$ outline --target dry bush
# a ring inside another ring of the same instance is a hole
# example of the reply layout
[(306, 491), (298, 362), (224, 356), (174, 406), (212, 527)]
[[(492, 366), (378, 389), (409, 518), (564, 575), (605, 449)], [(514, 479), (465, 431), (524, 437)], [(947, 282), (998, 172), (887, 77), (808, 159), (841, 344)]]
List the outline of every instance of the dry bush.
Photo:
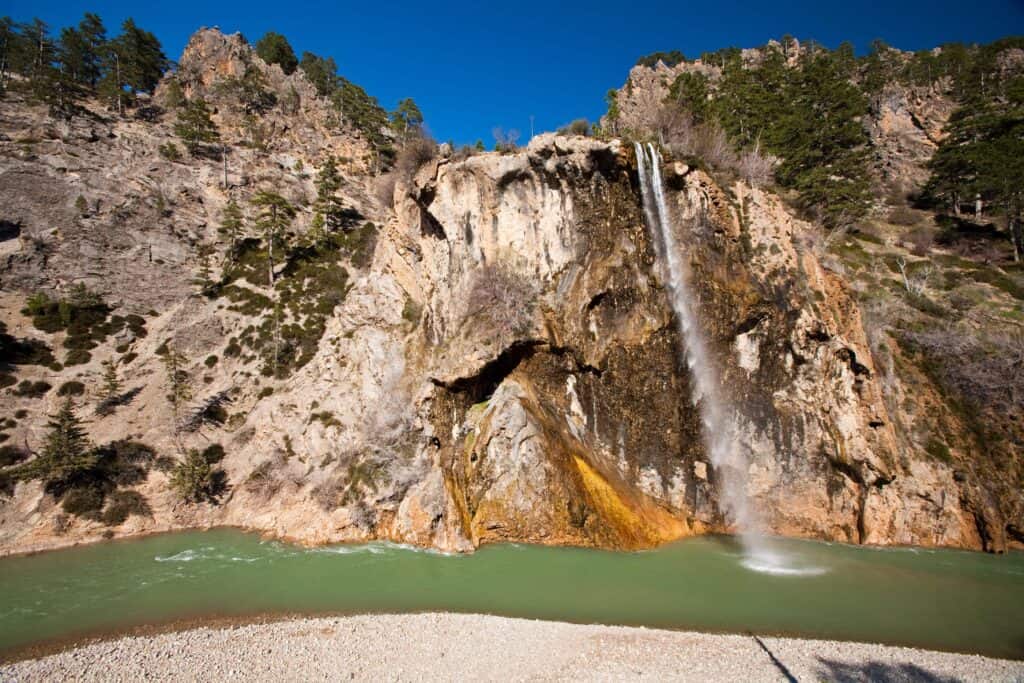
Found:
[(410, 138), (399, 150), (395, 160), (393, 171), (398, 177), (407, 181), (411, 180), (416, 173), (422, 166), (436, 158), (438, 151), (438, 144), (427, 135), (421, 134)]
[(911, 253), (916, 256), (921, 257), (926, 256), (931, 250), (934, 240), (934, 234), (932, 230), (925, 226), (921, 226), (912, 230), (906, 235), (906, 239), (911, 245)]
[(887, 221), (895, 225), (908, 226), (915, 226), (920, 220), (919, 215), (913, 210), (908, 207), (900, 205), (891, 209), (887, 217)]
[(736, 173), (754, 187), (764, 186), (772, 180), (774, 169), (778, 162), (777, 157), (762, 154), (759, 145), (753, 149), (737, 154), (723, 129), (714, 122), (696, 122), (688, 111), (673, 103), (666, 103), (656, 114), (653, 127), (662, 143), (677, 157), (697, 157), (713, 169)]
[(759, 143), (754, 149), (741, 153), (739, 157), (737, 170), (741, 177), (752, 187), (763, 187), (772, 181), (775, 167), (778, 163), (778, 158), (773, 155), (761, 155)]
[(394, 203), (394, 195), (397, 182), (397, 177), (395, 173), (391, 172), (378, 177), (374, 182), (373, 191), (375, 197), (382, 206), (388, 207), (392, 207)]
[(463, 145), (453, 150), (450, 158), (454, 161), (462, 161), (480, 153), (481, 151), (470, 145)]
[(257, 465), (244, 482), (243, 487), (246, 491), (263, 500), (268, 500), (274, 497), (286, 482), (281, 472), (285, 465), (285, 460), (279, 453)]
[(903, 339), (925, 356), (932, 374), (948, 391), (978, 410), (990, 410), (1003, 415), (1024, 415), (1024, 332), (1001, 332), (985, 336), (970, 323), (965, 323), (952, 328), (902, 332)]
[(486, 319), (489, 328), (502, 338), (521, 336), (529, 332), (538, 293), (534, 285), (523, 276), (502, 265), (488, 265), (482, 267), (473, 274), (466, 300), (465, 319)]
[(521, 133), (516, 129), (510, 129), (507, 131), (500, 127), (496, 127), (492, 130), (492, 134), (495, 140), (495, 150), (503, 152), (514, 152), (517, 148), (517, 143)]

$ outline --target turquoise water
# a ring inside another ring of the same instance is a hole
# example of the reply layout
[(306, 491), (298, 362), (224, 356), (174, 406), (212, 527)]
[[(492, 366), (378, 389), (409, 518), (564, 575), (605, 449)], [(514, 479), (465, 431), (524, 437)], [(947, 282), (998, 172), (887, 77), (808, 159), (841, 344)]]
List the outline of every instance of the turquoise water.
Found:
[(471, 612), (568, 621), (859, 640), (1024, 658), (1024, 553), (994, 556), (968, 552), (913, 549), (884, 550), (802, 541), (775, 541), (797, 573), (775, 574), (750, 570), (732, 539), (708, 537), (687, 540), (652, 551), (634, 553), (513, 545), (486, 547), (471, 555), (451, 556), (382, 543), (305, 549), (231, 530), (169, 534), (0, 560), (0, 651), (47, 642), (181, 620), (285, 613), (292, 614), (437, 611)]

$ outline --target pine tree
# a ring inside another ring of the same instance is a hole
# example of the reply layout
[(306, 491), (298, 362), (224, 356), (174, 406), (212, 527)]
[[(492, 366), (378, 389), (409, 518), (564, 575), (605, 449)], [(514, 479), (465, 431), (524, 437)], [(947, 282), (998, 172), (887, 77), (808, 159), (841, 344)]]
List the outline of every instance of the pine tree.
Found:
[(199, 266), (195, 283), (198, 286), (200, 294), (207, 295), (214, 291), (214, 282), (212, 278), (212, 272), (210, 258), (212, 247), (206, 244), (201, 244), (198, 250), (198, 264)]
[(0, 94), (6, 89), (7, 83), (7, 76), (10, 72), (12, 59), (19, 46), (21, 37), (17, 32), (12, 19), (8, 16), (0, 17)]
[(167, 107), (171, 109), (177, 109), (186, 104), (186, 98), (180, 83), (177, 77), (172, 77), (168, 80), (164, 94), (164, 100)]
[(925, 189), (925, 196), (934, 202), (947, 205), (957, 214), (962, 198), (980, 196), (985, 205), (993, 208), (1004, 216), (1008, 233), (1014, 248), (1014, 259), (1020, 261), (1024, 256), (1024, 227), (1021, 220), (1024, 207), (1024, 75), (1000, 81), (997, 72), (993, 71), (987, 90), (975, 92), (954, 112), (947, 126), (948, 134), (929, 164), (932, 174)]
[(419, 131), (424, 119), (422, 113), (412, 98), (405, 98), (399, 102), (394, 112), (390, 115), (392, 127), (404, 142), (408, 139), (409, 135)]
[[(610, 124), (611, 130), (613, 134), (617, 134), (618, 130), (618, 124), (620, 117), (620, 110), (618, 102), (618, 92), (614, 89), (609, 89), (606, 94), (605, 99), (607, 106), (607, 112), (606, 117)], [(478, 141), (479, 149), (483, 150), (483, 145), (482, 141)]]
[(284, 245), (285, 236), (296, 214), (296, 210), (288, 201), (278, 194), (266, 191), (259, 191), (250, 201), (259, 211), (255, 224), (261, 234), (268, 249), (269, 269), (268, 279), (270, 286), (274, 286), (273, 262), (275, 249), (281, 249)]
[(708, 120), (710, 107), (708, 81), (707, 77), (700, 73), (684, 72), (678, 76), (670, 87), (669, 99), (676, 102), (685, 107), (697, 124)]
[(201, 502), (211, 497), (215, 484), (214, 471), (208, 459), (197, 449), (189, 449), (183, 461), (178, 463), (172, 471), (170, 479), (170, 486), (184, 502)]
[(175, 134), (179, 136), (192, 154), (196, 154), (204, 145), (216, 142), (221, 138), (211, 118), (211, 113), (207, 104), (202, 98), (196, 98), (188, 103), (184, 109), (179, 112), (177, 122), (174, 128)]
[(181, 410), (185, 408), (192, 395), (189, 376), (186, 366), (187, 360), (183, 355), (173, 349), (168, 342), (166, 352), (163, 357), (163, 361), (165, 368), (165, 379), (167, 392), (167, 398), (172, 408), (175, 433), (179, 427)]
[(295, 215), (295, 208), (286, 200), (276, 193), (261, 191), (255, 195), (251, 201), (260, 211), (255, 225), (263, 233), (268, 252), (268, 280), (274, 305), (274, 330), (272, 364), (273, 375), (277, 376), (280, 351), (280, 325), (281, 311), (275, 286), (274, 263), (274, 246), (280, 246)]
[[(343, 227), (344, 219), (344, 209), (340, 200), (336, 195), (342, 184), (342, 178), (337, 168), (337, 164), (333, 155), (329, 155), (319, 171), (317, 183), (317, 198), (314, 206), (315, 212), (314, 221), (319, 216), (319, 228), (323, 229), (321, 233), (321, 238), (326, 238), (327, 233), (339, 230)], [(319, 239), (316, 244), (322, 244), (325, 239)]]
[(867, 99), (849, 80), (842, 61), (837, 61), (834, 55), (822, 50), (804, 57), (786, 90), (787, 112), (782, 116), (766, 141), (769, 150), (784, 157), (775, 174), (780, 183), (797, 190), (804, 205), (817, 211), (827, 227), (843, 227), (865, 214), (870, 204), (870, 189), (867, 151), (869, 140), (861, 121), (868, 111)]
[(290, 44), (284, 36), (271, 30), (258, 40), (255, 46), (256, 53), (266, 64), (278, 64), (286, 75), (293, 73), (298, 65), (298, 61)]
[(77, 416), (72, 398), (68, 396), (56, 415), (52, 416), (48, 424), (49, 431), (38, 460), (39, 475), (47, 481), (48, 488), (65, 489), (88, 472), (96, 467), (98, 458), (84, 431), (80, 420)]
[(329, 97), (338, 89), (337, 65), (333, 57), (322, 58), (308, 51), (303, 53), (299, 66), (310, 82), (316, 87), (318, 95), (322, 97)]
[(103, 54), (107, 42), (106, 31), (101, 19), (95, 14), (87, 13), (76, 28), (63, 28), (61, 33), (60, 48), (60, 58), (70, 77), (76, 84), (95, 90), (102, 74)]
[(153, 34), (138, 27), (130, 17), (122, 25), (122, 33), (116, 40), (116, 46), (121, 60), (120, 67), (124, 84), (134, 93), (139, 91), (153, 93), (169, 63), (159, 41)]
[(237, 258), (237, 252), (238, 246), (244, 227), (244, 216), (241, 208), (234, 199), (230, 199), (223, 211), (220, 225), (218, 230), (220, 234), (226, 237), (229, 241), (227, 253), (227, 259), (232, 262)]
[(122, 385), (119, 379), (117, 371), (116, 364), (113, 360), (107, 360), (103, 362), (104, 371), (103, 380), (103, 386), (101, 396), (102, 400), (109, 403), (115, 401), (120, 395)]
[(15, 53), (14, 68), (31, 82), (45, 77), (46, 70), (51, 67), (56, 58), (56, 47), (50, 35), (49, 25), (36, 17), (31, 22), (18, 26), (18, 32), (22, 39), (17, 45), (18, 49)]

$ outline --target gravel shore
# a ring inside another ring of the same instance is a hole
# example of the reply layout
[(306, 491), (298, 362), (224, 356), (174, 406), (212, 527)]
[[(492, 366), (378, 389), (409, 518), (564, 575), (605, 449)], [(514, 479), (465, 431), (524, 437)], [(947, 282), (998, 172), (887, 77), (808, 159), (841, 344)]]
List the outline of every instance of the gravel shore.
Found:
[(38, 659), (19, 662), (0, 667), (0, 681), (69, 680), (102, 681), (240, 679), (266, 681), (371, 680), (597, 680), (788, 681), (1024, 681), (1024, 662), (867, 644), (713, 634), (547, 622), (476, 615), (422, 614), (414, 615), (376, 615), (308, 619), (222, 628), (207, 628), (101, 642)]

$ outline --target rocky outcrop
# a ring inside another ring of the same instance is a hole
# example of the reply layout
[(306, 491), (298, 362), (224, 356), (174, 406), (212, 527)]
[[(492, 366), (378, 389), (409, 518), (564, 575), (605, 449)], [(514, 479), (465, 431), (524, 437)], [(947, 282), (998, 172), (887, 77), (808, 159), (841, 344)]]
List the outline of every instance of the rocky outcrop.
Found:
[[(81, 380), (91, 387), (79, 404), (91, 408), (103, 360), (116, 358), (135, 394), (131, 403), (87, 425), (95, 441), (142, 440), (166, 456), (220, 442), (230, 489), (218, 503), (184, 504), (168, 490), (166, 472), (155, 470), (137, 488), (152, 509), (111, 531), (95, 520), (65, 519), (38, 482), (20, 482), (0, 504), (0, 549), (6, 552), (165, 529), (230, 524), (310, 543), (383, 538), (463, 552), (484, 543), (519, 541), (625, 548), (646, 547), (690, 534), (730, 528), (718, 509), (718, 474), (705, 454), (688, 374), (642, 208), (633, 149), (619, 141), (544, 135), (514, 153), (435, 159), (396, 184), (390, 207), (375, 199), (370, 148), (361, 134), (336, 119), (303, 78), (263, 64), (239, 38), (204, 30), (190, 41), (178, 77), (187, 93), (210, 96), (229, 151), (227, 182), (220, 157), (166, 161), (157, 149), (172, 138), (169, 123), (113, 120), (102, 113), (58, 131), (39, 111), (8, 98), (0, 106), (7, 141), (0, 142), (0, 177), (13, 191), (0, 195), (0, 219), (18, 227), (18, 236), (3, 243), (3, 300), (9, 334), (60, 346), (66, 335), (39, 331), (18, 312), (33, 291), (61, 292), (83, 281), (120, 310), (145, 315), (149, 336), (100, 343), (84, 365), (19, 369), (18, 379)], [(862, 543), (988, 547), (1006, 523), (979, 483), (940, 461), (921, 459), (906, 449), (866, 339), (859, 309), (842, 278), (819, 261), (811, 226), (794, 217), (775, 195), (740, 183), (724, 185), (702, 171), (674, 161), (665, 167), (670, 209), (692, 273), (706, 330), (749, 459), (748, 492), (770, 532)], [(328, 152), (344, 159), (341, 201), (355, 215), (378, 226), (358, 259), (341, 251), (320, 275), (333, 281), (326, 320), (308, 361), (288, 376), (272, 377), (259, 364), (257, 349), (238, 346), (265, 326), (267, 314), (244, 303), (265, 290), (254, 277), (199, 297), (195, 284), (200, 253), (223, 253), (226, 244), (215, 228), (229, 195), (243, 204), (258, 189), (274, 188), (297, 205), (296, 239), (307, 231), (316, 169)], [(187, 356), (198, 402), (220, 394), (231, 398), (227, 420), (178, 435), (167, 405), (161, 354), (168, 341)], [(256, 69), (279, 101), (259, 120), (274, 132), (266, 146), (251, 146), (250, 119), (238, 111), (222, 84)], [(35, 401), (8, 391), (1, 397), (4, 414), (25, 410), (12, 438), (37, 449), (58, 399), (54, 391)], [(294, 91), (299, 109), (284, 108)]]
[(955, 107), (955, 102), (938, 88), (912, 88), (890, 83), (878, 94), (871, 98), (871, 114), (865, 123), (871, 139), (874, 165), (880, 176), (905, 194), (920, 191), (929, 176), (926, 165), (945, 136), (944, 127)]

